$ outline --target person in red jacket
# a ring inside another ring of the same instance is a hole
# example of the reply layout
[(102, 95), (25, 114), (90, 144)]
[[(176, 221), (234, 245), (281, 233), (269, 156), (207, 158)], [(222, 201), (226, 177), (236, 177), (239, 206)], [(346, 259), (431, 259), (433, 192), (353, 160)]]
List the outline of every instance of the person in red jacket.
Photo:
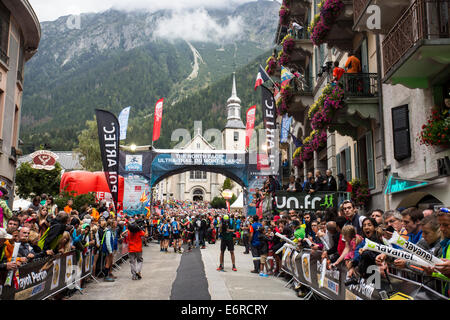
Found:
[(132, 280), (139, 280), (143, 278), (141, 273), (143, 261), (142, 250), (142, 237), (148, 236), (147, 230), (145, 232), (135, 223), (133, 222), (128, 224), (128, 228), (122, 235), (126, 240), (128, 244), (129, 257), (132, 276)]

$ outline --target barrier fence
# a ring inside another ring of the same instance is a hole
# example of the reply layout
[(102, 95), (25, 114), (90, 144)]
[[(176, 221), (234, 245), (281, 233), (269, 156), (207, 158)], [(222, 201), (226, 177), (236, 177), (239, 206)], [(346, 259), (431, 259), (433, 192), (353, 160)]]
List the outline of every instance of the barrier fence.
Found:
[[(90, 248), (83, 252), (74, 250), (63, 254), (59, 254), (42, 259), (35, 260), (22, 266), (15, 270), (15, 277), (10, 286), (4, 286), (7, 272), (0, 273), (0, 300), (44, 300), (66, 289), (79, 289), (80, 281), (92, 275), (94, 256), (93, 252)], [(123, 261), (128, 255), (128, 246), (119, 238), (118, 250), (114, 252), (113, 265), (117, 267), (117, 264)], [(101, 267), (100, 274), (104, 267), (104, 255), (100, 254), (99, 258)]]
[[(360, 280), (358, 284), (345, 285), (347, 270), (344, 266), (340, 265), (336, 269), (330, 270), (323, 268), (321, 257), (322, 251), (313, 251), (309, 249), (295, 250), (286, 245), (282, 252), (282, 264), (281, 269), (293, 277), (291, 281), (295, 280), (300, 283), (311, 289), (311, 292), (319, 296), (324, 299), (333, 300), (383, 300), (387, 299), (392, 300), (447, 300), (448, 298), (439, 293), (446, 281), (429, 276), (417, 275), (412, 272), (396, 270), (392, 269), (387, 278), (381, 276), (376, 279), (375, 271), (373, 278), (369, 277), (368, 280)], [(410, 279), (407, 274), (412, 277)]]

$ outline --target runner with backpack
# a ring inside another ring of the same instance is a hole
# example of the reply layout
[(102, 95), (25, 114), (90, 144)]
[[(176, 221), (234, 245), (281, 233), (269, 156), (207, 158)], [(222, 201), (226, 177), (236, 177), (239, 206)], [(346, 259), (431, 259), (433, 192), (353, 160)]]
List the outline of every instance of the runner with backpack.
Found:
[(180, 219), (181, 218), (177, 217), (171, 222), (171, 226), (173, 242), (174, 252), (177, 253), (177, 250), (180, 254), (182, 253), (181, 248), (182, 241), (181, 236), (181, 225), (179, 221)]

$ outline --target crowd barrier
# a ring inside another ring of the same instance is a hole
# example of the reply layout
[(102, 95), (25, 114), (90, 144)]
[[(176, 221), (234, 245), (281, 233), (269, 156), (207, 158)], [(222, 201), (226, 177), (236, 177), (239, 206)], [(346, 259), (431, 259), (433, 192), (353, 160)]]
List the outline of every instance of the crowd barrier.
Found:
[(440, 288), (446, 281), (426, 276), (419, 276), (410, 271), (410, 275), (418, 277), (417, 279), (407, 277), (400, 272), (409, 272), (396, 270), (389, 272), (388, 278), (380, 276), (378, 284), (375, 278), (371, 281), (361, 279), (358, 284), (353, 284), (345, 287), (347, 269), (342, 264), (335, 269), (329, 270), (322, 268), (322, 264), (321, 257), (322, 251), (306, 249), (299, 251), (287, 246), (282, 250), (282, 264), (281, 269), (288, 274), (292, 276), (295, 281), (311, 289), (311, 292), (319, 296), (324, 299), (333, 300), (383, 300), (387, 299), (394, 300), (447, 300), (449, 299), (440, 293)]
[[(10, 286), (5, 286), (6, 272), (0, 273), (0, 300), (44, 300), (60, 292), (65, 289), (74, 289), (79, 288), (80, 280), (84, 279), (92, 275), (94, 257), (92, 249), (88, 249), (83, 253), (75, 250), (63, 254), (59, 254), (42, 259), (37, 259), (18, 268), (15, 272), (15, 279)], [(118, 250), (114, 252), (113, 265), (117, 267), (117, 264), (123, 261), (128, 255), (128, 246), (119, 238)], [(101, 269), (105, 266), (103, 256), (99, 256)]]

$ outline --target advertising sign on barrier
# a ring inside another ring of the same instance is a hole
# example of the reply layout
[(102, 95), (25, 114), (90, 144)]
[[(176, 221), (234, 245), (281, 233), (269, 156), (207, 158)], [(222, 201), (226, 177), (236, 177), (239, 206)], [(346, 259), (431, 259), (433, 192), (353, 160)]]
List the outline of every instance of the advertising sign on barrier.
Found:
[[(382, 300), (384, 296), (388, 299), (393, 299), (406, 298), (416, 300), (448, 300), (445, 296), (421, 283), (389, 273), (389, 280), (385, 277), (381, 277), (377, 287), (376, 282), (372, 283), (371, 278), (366, 279), (362, 279), (356, 284), (345, 286), (347, 270), (342, 264), (336, 268), (326, 271), (321, 286), (322, 270), (321, 251), (312, 251), (309, 249), (304, 249), (300, 251), (292, 250), (288, 248), (283, 256), (282, 265), (286, 272), (294, 276), (297, 281), (307, 286), (315, 293), (326, 299), (335, 300)], [(431, 281), (424, 281), (425, 284)], [(291, 262), (286, 261), (291, 258)], [(285, 253), (289, 250), (289, 254)]]

